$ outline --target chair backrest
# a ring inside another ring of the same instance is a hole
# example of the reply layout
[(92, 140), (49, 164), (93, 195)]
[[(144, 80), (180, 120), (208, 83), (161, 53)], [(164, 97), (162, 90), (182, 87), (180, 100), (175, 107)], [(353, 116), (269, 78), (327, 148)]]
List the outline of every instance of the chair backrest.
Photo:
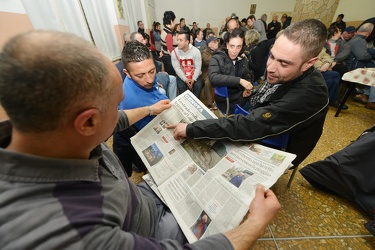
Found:
[[(286, 134), (282, 135), (265, 139), (261, 141), (264, 144), (274, 147), (276, 147), (284, 151), (286, 150), (288, 143), (289, 138), (289, 134)], [(250, 113), (237, 104), (236, 104), (234, 112), (234, 114), (239, 114), (246, 115)]]

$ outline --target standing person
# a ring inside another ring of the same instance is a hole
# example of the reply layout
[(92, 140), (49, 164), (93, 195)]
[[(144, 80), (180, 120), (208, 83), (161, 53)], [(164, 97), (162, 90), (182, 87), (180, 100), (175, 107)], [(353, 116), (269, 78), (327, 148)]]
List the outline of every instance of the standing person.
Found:
[(208, 76), (208, 72), (210, 61), (213, 55), (218, 49), (219, 43), (218, 45), (218, 40), (216, 36), (211, 36), (207, 38), (207, 48), (201, 51), (202, 61), (202, 76), (201, 74), (202, 81), (204, 85), (205, 100), (204, 103), (207, 107), (211, 108), (213, 103), (212, 90), (213, 89)]
[(260, 35), (260, 39), (259, 43), (264, 42), (262, 41), (267, 41), (266, 30), (262, 21), (260, 20), (256, 20), (255, 16), (254, 15), (250, 15), (247, 19), (247, 24), (252, 28), (253, 28), (258, 31)]
[(155, 51), (156, 49), (156, 53), (159, 57), (159, 55), (161, 51), (161, 36), (160, 38), (161, 32), (161, 24), (159, 22), (155, 22), (154, 25), (152, 32), (154, 41)]
[(142, 21), (138, 21), (137, 23), (138, 27), (138, 33), (140, 33), (146, 41), (147, 42), (147, 46), (151, 47), (150, 46), (150, 36), (146, 33), (145, 32), (144, 23)]
[(226, 49), (226, 46), (225, 41), (229, 40), (228, 39), (229, 34), (236, 28), (240, 28), (241, 25), (240, 24), (238, 20), (238, 18), (229, 18), (224, 27), (224, 30), (221, 35), (222, 39), (221, 40), (221, 45), (222, 49)]
[(145, 31), (144, 24), (140, 19), (137, 23), (138, 28), (138, 32), (145, 38)]
[(287, 14), (283, 14), (281, 20), (282, 25), (282, 29), (286, 29), (291, 23), (291, 16), (290, 18)]
[(343, 21), (344, 15), (345, 14), (339, 14), (337, 17), (336, 21), (331, 24), (330, 27), (335, 26), (336, 26), (343, 32), (346, 28), (346, 22)]
[(207, 38), (208, 34), (213, 33), (213, 31), (210, 27), (210, 23), (208, 23), (207, 22), (206, 27), (203, 31), (203, 40), (207, 40)]
[(275, 39), (277, 34), (281, 29), (281, 24), (282, 23), (278, 22), (278, 15), (276, 14), (274, 14), (272, 18), (272, 20), (268, 25), (267, 32), (267, 36), (268, 40)]
[(0, 58), (0, 101), (10, 119), (0, 123), (0, 195), (1, 199), (0, 214), (0, 247), (8, 249), (169, 249), (194, 249), (201, 250), (250, 249), (282, 207), (273, 192), (258, 185), (254, 198), (249, 207), (250, 213), (241, 225), (227, 232), (206, 237), (188, 245), (169, 208), (143, 183), (136, 185), (125, 174), (117, 158), (104, 142), (113, 132), (124, 129), (149, 113), (148, 107), (125, 111), (116, 109), (123, 97), (121, 77), (112, 62), (90, 43), (69, 33), (46, 31), (32, 32), (15, 37), (4, 45)]
[(200, 76), (201, 72), (202, 61), (200, 52), (197, 48), (190, 44), (190, 34), (181, 31), (177, 36), (178, 42), (178, 46), (172, 53), (172, 64), (177, 75), (177, 86), (180, 94), (188, 89), (192, 91), (199, 100), (202, 87), (202, 81)]
[(191, 35), (192, 33), (195, 38), (197, 34), (197, 33), (200, 29), (195, 21), (194, 23), (193, 21), (193, 28), (192, 26), (190, 33), (191, 31)]
[(267, 25), (266, 21), (267, 23), (267, 18), (268, 18), (266, 14), (262, 14), (261, 18), (259, 19), (263, 22), (265, 31), (267, 32)]
[(180, 29), (185, 32), (190, 33), (190, 29), (189, 28), (186, 24), (186, 22), (185, 18), (180, 18)]
[(229, 139), (237, 141), (259, 141), (269, 137), (278, 136), (284, 134), (289, 134), (289, 139), (286, 151), (298, 155), (293, 162), (294, 166), (298, 166), (310, 153), (315, 146), (321, 135), (328, 105), (327, 87), (320, 72), (313, 67), (318, 55), (326, 40), (327, 30), (324, 24), (315, 19), (307, 19), (294, 23), (283, 32), (276, 40), (270, 52), (270, 56), (267, 63), (267, 77), (265, 82), (257, 88), (257, 92), (250, 97), (252, 108), (247, 116), (236, 115), (232, 117), (197, 121), (191, 124), (182, 123), (169, 127), (174, 129), (174, 137), (178, 140), (187, 136), (191, 138)]
[(174, 25), (175, 15), (173, 11), (166, 11), (164, 12), (163, 23), (164, 27), (161, 33), (161, 47), (163, 54), (162, 59), (164, 66), (164, 70), (170, 75), (171, 75), (175, 76), (176, 74), (171, 62), (171, 53), (173, 50), (177, 45), (178, 44), (174, 44), (173, 36), (173, 32), (172, 32)]
[(258, 31), (254, 29), (250, 29), (252, 30), (247, 30), (245, 34), (245, 43), (247, 47), (246, 55), (248, 59), (248, 66), (254, 76), (253, 81), (255, 82), (259, 80), (263, 75), (264, 74), (263, 70), (266, 64), (267, 58), (266, 60), (265, 54), (267, 50), (263, 47), (258, 45), (260, 37), (260, 35)]
[[(244, 43), (245, 34), (241, 28), (236, 28), (230, 33), (228, 33), (227, 40), (225, 41), (226, 49), (217, 51), (212, 57), (209, 67), (209, 80), (214, 87), (226, 86), (227, 88), (229, 100), (229, 112), (231, 115), (234, 111), (235, 105), (238, 104), (243, 107), (246, 107), (246, 103), (248, 102), (252, 87), (251, 81), (252, 81), (248, 68), (248, 61), (246, 57), (243, 53), (245, 44)], [(225, 111), (227, 107), (226, 97), (223, 97), (215, 94), (215, 102), (219, 110)]]

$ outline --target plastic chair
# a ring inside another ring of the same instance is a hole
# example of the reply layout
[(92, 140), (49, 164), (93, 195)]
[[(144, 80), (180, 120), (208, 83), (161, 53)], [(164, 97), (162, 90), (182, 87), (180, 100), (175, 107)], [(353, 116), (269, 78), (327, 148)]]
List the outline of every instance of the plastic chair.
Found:
[[(283, 151), (287, 151), (286, 150), (288, 143), (289, 138), (289, 134), (285, 134), (283, 135), (282, 135), (274, 137), (261, 140), (261, 143), (267, 145), (265, 146), (270, 146), (278, 148)], [(250, 113), (248, 111), (243, 109), (242, 107), (237, 104), (235, 106), (234, 114), (238, 114), (247, 115)], [(296, 172), (298, 168), (298, 166), (296, 166), (293, 170), (293, 171), (287, 185), (289, 188), (294, 178)]]
[(228, 117), (229, 113), (229, 100), (228, 91), (226, 86), (215, 86), (214, 89), (214, 93), (219, 96), (227, 98), (226, 99), (226, 111), (225, 113), (221, 110), (218, 108), (219, 109), (221, 113), (225, 115), (225, 117)]
[[(221, 113), (225, 115), (225, 117), (228, 117), (229, 113), (229, 96), (227, 86), (215, 86), (214, 89), (214, 93), (219, 96), (227, 98), (226, 99), (226, 109), (225, 113), (221, 110), (218, 108)], [(254, 82), (253, 85), (255, 87), (259, 86), (258, 85), (258, 82)], [(240, 106), (239, 107), (242, 109)], [(234, 114), (236, 114), (235, 112)], [(237, 104), (236, 105), (237, 107)]]

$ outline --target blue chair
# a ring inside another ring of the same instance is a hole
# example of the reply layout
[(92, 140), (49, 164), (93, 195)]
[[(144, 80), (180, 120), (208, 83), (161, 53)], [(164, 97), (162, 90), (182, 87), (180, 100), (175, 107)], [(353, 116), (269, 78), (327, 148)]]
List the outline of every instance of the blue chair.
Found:
[[(289, 138), (289, 134), (286, 134), (282, 135), (274, 137), (261, 140), (261, 144), (265, 144), (267, 146), (275, 147), (283, 151), (287, 151), (286, 150), (288, 143)], [(238, 114), (247, 115), (250, 113), (237, 104), (235, 106), (234, 114)], [(292, 174), (288, 182), (287, 187), (290, 187), (291, 183), (293, 180), (296, 172), (298, 168), (298, 166), (296, 166), (293, 170)]]
[[(227, 86), (215, 86), (214, 89), (214, 93), (219, 96), (227, 98), (226, 99), (226, 111), (221, 110), (218, 108), (221, 113), (225, 115), (225, 117), (228, 117), (229, 113), (229, 96)], [(253, 86), (258, 86), (258, 82), (254, 82)], [(238, 106), (237, 103), (236, 106)], [(235, 112), (234, 114), (236, 114)]]
[(215, 86), (214, 89), (214, 93), (219, 96), (227, 98), (226, 99), (226, 111), (224, 112), (218, 108), (221, 113), (225, 115), (225, 117), (228, 117), (229, 113), (229, 100), (228, 91), (226, 86)]

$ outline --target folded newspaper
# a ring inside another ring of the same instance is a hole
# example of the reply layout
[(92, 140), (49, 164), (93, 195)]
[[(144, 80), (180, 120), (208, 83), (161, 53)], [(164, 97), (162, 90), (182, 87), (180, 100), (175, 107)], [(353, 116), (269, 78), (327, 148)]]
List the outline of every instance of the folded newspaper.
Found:
[(217, 140), (195, 140), (190, 138), (180, 141), (173, 140), (173, 130), (167, 129), (167, 125), (182, 122), (188, 123), (204, 119), (217, 119), (217, 117), (188, 90), (173, 100), (171, 108), (161, 113), (131, 139), (133, 145), (148, 169), (149, 173), (144, 179), (170, 208), (186, 237), (190, 243), (206, 236), (218, 233), (224, 233), (239, 225), (248, 211), (250, 202), (254, 198), (256, 185), (261, 184), (267, 189), (271, 187), (286, 170), (296, 156), (292, 154), (270, 148), (254, 143), (241, 144)]

